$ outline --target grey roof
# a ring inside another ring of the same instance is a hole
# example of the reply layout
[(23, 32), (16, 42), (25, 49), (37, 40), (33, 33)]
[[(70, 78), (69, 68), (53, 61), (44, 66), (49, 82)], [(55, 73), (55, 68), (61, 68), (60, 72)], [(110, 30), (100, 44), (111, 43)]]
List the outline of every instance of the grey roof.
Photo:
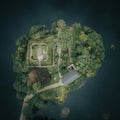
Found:
[(75, 70), (72, 71), (67, 73), (62, 77), (62, 83), (66, 86), (72, 82), (80, 77), (80, 74)]

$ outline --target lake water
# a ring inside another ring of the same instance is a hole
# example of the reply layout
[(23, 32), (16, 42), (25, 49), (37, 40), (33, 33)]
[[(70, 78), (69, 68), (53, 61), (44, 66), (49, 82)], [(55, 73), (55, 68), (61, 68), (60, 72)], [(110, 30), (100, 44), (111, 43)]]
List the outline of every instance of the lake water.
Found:
[[(98, 5), (98, 2), (90, 2), (86, 0), (85, 1), (81, 0), (78, 3), (78, 0), (63, 1), (63, 0), (43, 0), (35, 2), (31, 0), (28, 2), (23, 2), (21, 1), (13, 3), (8, 2), (6, 3), (2, 3), (1, 12), (2, 10), (1, 18), (0, 43), (1, 41), (0, 47), (0, 51), (1, 55), (0, 59), (1, 63), (1, 79), (0, 86), (1, 90), (0, 97), (1, 104), (0, 113), (0, 120), (18, 120), (22, 105), (15, 97), (15, 92), (13, 89), (12, 85), (16, 75), (13, 73), (12, 66), (12, 62), (11, 55), (16, 51), (15, 41), (28, 30), (30, 26), (34, 25), (45, 24), (49, 27), (52, 22), (58, 19), (62, 18), (69, 24), (76, 22), (80, 22), (81, 24), (86, 25), (94, 29), (99, 33), (102, 34), (104, 43), (106, 50), (106, 56), (102, 66), (95, 77), (88, 80), (86, 84), (80, 89), (75, 89), (69, 94), (68, 98), (64, 104), (60, 106), (58, 105), (53, 106), (53, 111), (49, 112), (48, 115), (49, 116), (60, 119), (59, 114), (60, 110), (65, 106), (70, 108), (70, 114), (66, 120), (103, 120), (107, 115), (106, 120), (119, 120), (120, 118), (119, 114), (120, 108), (120, 95), (119, 93), (120, 89), (119, 84), (120, 86), (119, 70), (120, 72), (120, 53), (119, 26), (120, 28), (119, 20), (120, 20), (118, 12), (118, 8), (117, 3), (113, 5), (112, 2), (106, 2), (105, 0), (103, 4), (102, 0)], [(112, 49), (110, 48), (111, 44), (114, 44), (116, 48)]]

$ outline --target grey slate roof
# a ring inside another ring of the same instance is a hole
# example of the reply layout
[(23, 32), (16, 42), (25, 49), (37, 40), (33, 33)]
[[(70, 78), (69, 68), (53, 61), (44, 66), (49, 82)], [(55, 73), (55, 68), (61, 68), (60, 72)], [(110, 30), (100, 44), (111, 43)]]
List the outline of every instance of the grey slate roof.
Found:
[(80, 77), (80, 75), (76, 70), (72, 70), (72, 71), (65, 74), (62, 78), (62, 83), (66, 86), (72, 82)]

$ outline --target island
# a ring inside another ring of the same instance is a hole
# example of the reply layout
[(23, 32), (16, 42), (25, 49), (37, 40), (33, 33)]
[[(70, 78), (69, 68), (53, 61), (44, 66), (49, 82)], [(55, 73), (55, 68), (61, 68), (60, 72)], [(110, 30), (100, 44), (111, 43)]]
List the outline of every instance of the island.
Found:
[(87, 78), (94, 77), (101, 66), (105, 55), (105, 50), (101, 35), (94, 30), (86, 26), (83, 26), (79, 23), (75, 23), (71, 25), (67, 25), (63, 19), (61, 19), (51, 24), (51, 28), (48, 28), (44, 25), (32, 26), (27, 33), (22, 36), (16, 41), (17, 49), (15, 53), (12, 57), (13, 57), (13, 68), (17, 75), (16, 79), (13, 86), (17, 92), (16, 96), (19, 100), (23, 101), (23, 104), (20, 117), (20, 120), (36, 120), (34, 115), (35, 111), (44, 109), (45, 106), (51, 102), (53, 102), (56, 104), (63, 104), (66, 99), (69, 93), (74, 87), (78, 85)]

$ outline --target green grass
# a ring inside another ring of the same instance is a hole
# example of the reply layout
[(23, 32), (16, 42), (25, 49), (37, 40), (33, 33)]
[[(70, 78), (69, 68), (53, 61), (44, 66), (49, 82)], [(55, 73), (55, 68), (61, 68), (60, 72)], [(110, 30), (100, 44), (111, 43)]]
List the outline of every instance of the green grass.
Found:
[[(45, 45), (37, 45), (37, 44), (33, 46), (33, 52), (32, 50), (33, 59), (37, 60), (38, 58), (38, 53), (40, 49), (44, 51), (45, 52), (47, 52), (47, 45), (43, 46)], [(47, 59), (47, 55), (44, 54), (43, 62), (45, 59)]]
[(41, 63), (42, 66), (52, 65), (53, 63), (53, 49), (49, 48), (48, 49), (48, 60), (46, 61), (43, 60)]
[(55, 102), (56, 103), (60, 104), (64, 102), (67, 97), (67, 89), (65, 87), (61, 86), (60, 87), (54, 88), (47, 91), (45, 91), (39, 94), (42, 99), (45, 100), (50, 100)]
[[(57, 45), (59, 44), (61, 46), (61, 51), (62, 49), (61, 54), (61, 59), (64, 59), (64, 63), (65, 61), (64, 65), (65, 63), (67, 67), (68, 66), (70, 65), (72, 60), (71, 61), (71, 56), (69, 56), (68, 45), (69, 47), (69, 42), (65, 42), (59, 41), (59, 43), (57, 41), (57, 44), (56, 44), (55, 39), (55, 37), (53, 36), (46, 39), (40, 40), (30, 40), (28, 44), (27, 57), (27, 62), (29, 66), (38, 66), (39, 64), (39, 62), (37, 60), (38, 52), (39, 48), (40, 48), (46, 51), (46, 46), (39, 45), (39, 44), (44, 43), (48, 45), (48, 59), (46, 62), (45, 59), (47, 56), (44, 56), (44, 58), (42, 62), (41, 61), (41, 66), (48, 66), (53, 65), (53, 57), (54, 59), (55, 57), (54, 62), (55, 61), (54, 63), (57, 64), (58, 56), (56, 56), (56, 58), (53, 54), (53, 48), (54, 50), (54, 54), (58, 54), (56, 53), (57, 49), (56, 51), (56, 45)], [(36, 44), (33, 46), (33, 50), (32, 55), (33, 53), (33, 60), (34, 58), (33, 62), (30, 58), (30, 49), (32, 44)], [(65, 51), (67, 50), (66, 56), (67, 54), (67, 56), (63, 58), (62, 55), (64, 55), (64, 51)], [(63, 63), (60, 64), (63, 65)], [(37, 61), (34, 61), (35, 60)]]
[(34, 61), (35, 60), (39, 59), (37, 58), (38, 56), (38, 51), (40, 47), (35, 45), (36, 46), (32, 46), (34, 47), (32, 53)]
[[(38, 66), (39, 64), (38, 59), (37, 61), (38, 57), (37, 59), (38, 55), (38, 50), (41, 49), (48, 52), (48, 54), (49, 55), (45, 54), (47, 55), (44, 55), (43, 61), (41, 63), (42, 66), (52, 65), (53, 63), (53, 46), (51, 47), (49, 47), (49, 44), (47, 43), (47, 40), (38, 40), (40, 41), (36, 40), (31, 40), (31, 42), (30, 40), (28, 44), (27, 55), (26, 56), (28, 65), (31, 66), (31, 65)], [(33, 48), (32, 54), (33, 56), (33, 60), (30, 59), (31, 50), (30, 52), (31, 48), (32, 44), (33, 45), (32, 49)], [(47, 46), (46, 45), (44, 46), (39, 44), (43, 44), (43, 43), (47, 44), (48, 44), (48, 51), (47, 50)], [(45, 62), (46, 59), (48, 60), (46, 61)], [(48, 41), (49, 43), (49, 39)], [(48, 57), (48, 59), (46, 58)]]
[(48, 70), (50, 74), (51, 72), (51, 78), (50, 82), (49, 82), (45, 84), (44, 83), (44, 87), (55, 83), (58, 83), (60, 78), (59, 79), (59, 75), (58, 72), (57, 67), (49, 67)]

